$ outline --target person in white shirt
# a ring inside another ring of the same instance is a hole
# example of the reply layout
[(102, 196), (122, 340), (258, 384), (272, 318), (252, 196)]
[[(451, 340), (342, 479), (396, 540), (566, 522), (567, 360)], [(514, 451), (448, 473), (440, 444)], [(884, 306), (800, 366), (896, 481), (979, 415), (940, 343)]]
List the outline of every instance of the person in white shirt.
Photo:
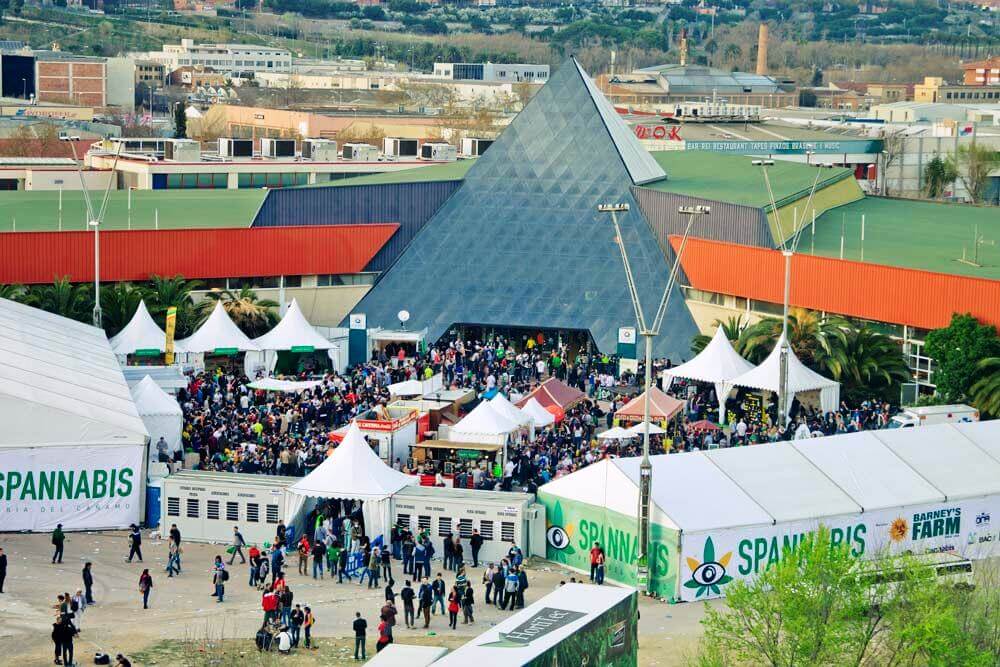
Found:
[(289, 654), (291, 650), (291, 638), (287, 628), (283, 626), (276, 638), (278, 646), (278, 652), (284, 654)]

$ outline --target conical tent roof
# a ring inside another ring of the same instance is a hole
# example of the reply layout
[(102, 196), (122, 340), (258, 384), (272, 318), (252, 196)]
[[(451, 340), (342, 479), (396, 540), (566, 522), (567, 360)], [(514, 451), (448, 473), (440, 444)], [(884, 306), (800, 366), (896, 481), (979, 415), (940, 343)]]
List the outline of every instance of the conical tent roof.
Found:
[[(820, 390), (821, 404), (824, 412), (834, 411), (839, 404), (839, 396), (840, 384), (810, 369), (801, 362), (789, 345), (787, 366), (787, 390), (790, 395), (805, 391)], [(780, 384), (781, 350), (786, 340), (782, 334), (769, 355), (760, 365), (726, 383), (727, 387), (741, 386), (754, 389), (778, 392)]]
[(470, 413), (452, 427), (451, 432), (453, 440), (463, 441), (463, 436), (481, 436), (511, 433), (519, 428), (519, 424), (499, 413), (492, 405), (490, 401), (483, 400)]
[[(115, 354), (120, 355), (134, 354), (138, 350), (157, 350), (165, 353), (166, 334), (155, 322), (149, 313), (144, 301), (140, 301), (136, 311), (126, 326), (116, 335), (109, 340)], [(185, 352), (178, 340), (175, 344), (175, 352)]]
[(549, 378), (533, 390), (524, 398), (517, 402), (518, 407), (523, 407), (529, 400), (534, 399), (544, 408), (554, 405), (564, 410), (568, 409), (586, 397), (585, 393), (564, 383), (556, 378)]
[(220, 300), (216, 304), (210, 316), (193, 335), (181, 341), (185, 352), (194, 353), (200, 353), (211, 352), (217, 349), (235, 348), (240, 351), (257, 351), (261, 349), (252, 341), (233, 323)]
[[(670, 419), (685, 407), (685, 401), (680, 400), (666, 394), (655, 386), (649, 388), (650, 396), (650, 418), (660, 420)], [(642, 419), (644, 415), (644, 409), (645, 391), (634, 398), (615, 413), (616, 418), (637, 419)]]
[(668, 369), (663, 372), (664, 377), (672, 378), (676, 377), (711, 383), (725, 382), (744, 374), (754, 368), (753, 364), (742, 357), (734, 350), (722, 326), (719, 326), (711, 340), (699, 354), (689, 361), (676, 367)]
[(554, 415), (543, 407), (534, 397), (529, 397), (520, 409), (531, 417), (536, 427), (544, 427), (552, 424), (555, 420)]
[(533, 423), (532, 417), (512, 404), (503, 394), (497, 393), (490, 401), (491, 406), (499, 413), (503, 416), (519, 425), (527, 425)]
[(311, 347), (317, 350), (331, 349), (333, 346), (331, 342), (319, 334), (307, 320), (298, 305), (297, 300), (293, 299), (285, 314), (277, 325), (269, 332), (257, 338), (253, 342), (262, 350), (290, 350), (295, 347)]
[(152, 415), (159, 416), (182, 416), (181, 408), (177, 401), (163, 390), (148, 374), (145, 378), (132, 388), (131, 392), (140, 416)]
[(352, 421), (344, 438), (329, 457), (307, 476), (289, 487), (288, 492), (309, 497), (375, 500), (387, 498), (404, 487), (416, 483), (417, 478), (397, 471), (385, 464), (367, 443), (356, 423)]

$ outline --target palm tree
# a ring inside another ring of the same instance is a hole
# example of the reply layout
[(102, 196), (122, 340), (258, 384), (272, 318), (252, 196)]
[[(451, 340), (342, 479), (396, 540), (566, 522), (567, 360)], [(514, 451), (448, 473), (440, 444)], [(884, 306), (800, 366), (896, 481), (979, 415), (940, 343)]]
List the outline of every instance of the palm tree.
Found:
[(67, 276), (55, 280), (52, 285), (38, 285), (30, 288), (24, 298), (24, 302), (45, 311), (87, 323), (92, 322), (93, 312), (93, 297), (89, 284), (71, 284)]
[[(791, 308), (788, 317), (788, 340), (796, 356), (807, 366), (814, 367), (818, 355), (832, 356), (836, 347), (843, 346), (845, 339), (845, 331), (852, 326), (841, 318), (826, 316), (803, 308)], [(782, 332), (782, 320), (777, 318), (765, 318), (746, 328), (742, 333), (737, 350), (743, 356), (753, 363), (760, 363), (769, 355)]]
[(150, 281), (147, 306), (154, 319), (161, 328), (165, 327), (166, 312), (169, 307), (177, 307), (177, 313), (175, 335), (178, 338), (186, 337), (193, 332), (198, 320), (198, 314), (191, 296), (191, 291), (201, 289), (202, 285), (201, 281), (188, 281), (182, 276), (165, 277), (157, 275), (152, 275)]
[(730, 43), (723, 49), (723, 57), (727, 62), (734, 63), (738, 61), (742, 56), (742, 49), (738, 44)]
[(978, 361), (977, 368), (983, 375), (971, 386), (970, 391), (975, 405), (982, 411), (992, 416), (1000, 415), (1000, 357), (988, 357)]
[(8, 299), (14, 301), (22, 301), (25, 297), (27, 293), (27, 289), (24, 285), (18, 284), (2, 284), (0, 287), (0, 298)]
[(860, 328), (844, 328), (844, 339), (841, 345), (832, 346), (829, 355), (825, 348), (820, 348), (815, 360), (815, 369), (826, 374), (841, 383), (842, 394), (850, 401), (857, 402), (875, 395), (888, 400), (898, 397), (899, 384), (911, 380), (911, 372), (904, 358), (901, 346), (888, 336), (865, 325)]
[(101, 287), (102, 324), (109, 337), (116, 335), (128, 324), (138, 308), (139, 304), (146, 296), (146, 288), (128, 283), (117, 283)]
[(259, 299), (256, 293), (250, 287), (242, 287), (239, 291), (227, 290), (212, 290), (207, 293), (206, 300), (199, 305), (201, 312), (201, 321), (206, 320), (214, 308), (216, 302), (221, 302), (228, 315), (239, 328), (247, 335), (252, 338), (264, 334), (277, 323), (278, 317), (276, 311), (279, 305), (276, 301), (268, 299)]
[(717, 319), (712, 323), (712, 335), (702, 334), (697, 335), (692, 339), (691, 350), (696, 354), (700, 353), (711, 340), (716, 329), (721, 326), (728, 339), (733, 346), (738, 349), (738, 345), (741, 335), (748, 325), (748, 323), (742, 315), (728, 317), (725, 321)]

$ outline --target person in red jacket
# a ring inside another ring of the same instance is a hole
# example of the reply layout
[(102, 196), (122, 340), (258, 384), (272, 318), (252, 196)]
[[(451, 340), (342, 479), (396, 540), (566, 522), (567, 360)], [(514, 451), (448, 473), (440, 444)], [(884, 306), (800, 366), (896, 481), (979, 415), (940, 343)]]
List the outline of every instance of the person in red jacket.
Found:
[(278, 597), (275, 591), (273, 589), (265, 592), (262, 598), (262, 607), (264, 611), (264, 620), (265, 624), (272, 622), (276, 616), (278, 605)]
[(604, 553), (599, 543), (595, 541), (590, 551), (590, 579), (593, 584), (597, 579), (598, 567), (600, 563), (603, 563), (603, 557)]

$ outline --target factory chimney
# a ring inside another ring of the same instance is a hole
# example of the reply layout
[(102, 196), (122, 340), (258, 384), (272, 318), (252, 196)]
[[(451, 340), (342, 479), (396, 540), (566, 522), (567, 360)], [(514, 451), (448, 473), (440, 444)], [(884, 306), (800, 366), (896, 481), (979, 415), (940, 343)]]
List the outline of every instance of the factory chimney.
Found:
[(759, 27), (758, 43), (758, 47), (756, 65), (756, 74), (761, 75), (766, 75), (768, 67), (767, 65), (768, 47), (768, 27), (766, 23), (762, 23)]
[(679, 50), (680, 54), (680, 64), (683, 68), (686, 64), (688, 52), (688, 42), (687, 38), (686, 27), (681, 29)]

